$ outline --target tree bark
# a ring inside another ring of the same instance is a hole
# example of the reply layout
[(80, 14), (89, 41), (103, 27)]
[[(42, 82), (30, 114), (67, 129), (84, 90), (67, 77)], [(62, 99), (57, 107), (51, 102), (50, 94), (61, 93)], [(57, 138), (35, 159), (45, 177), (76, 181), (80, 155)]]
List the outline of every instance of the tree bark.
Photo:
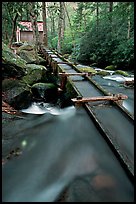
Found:
[(74, 42), (73, 46), (75, 49), (75, 39), (74, 41), (75, 37), (74, 39), (74, 33), (73, 32), (71, 23), (69, 15), (66, 7), (65, 2), (64, 3), (64, 7), (68, 20), (71, 31), (72, 38), (73, 40), (73, 44)]
[(39, 42), (39, 33), (37, 23), (37, 17), (35, 13), (35, 2), (31, 2), (29, 3), (30, 5), (30, 9), (29, 7), (30, 11), (29, 9), (31, 22), (32, 23), (33, 35), (34, 45), (35, 43), (34, 47), (36, 60), (38, 64), (39, 63), (38, 52), (40, 43)]
[(99, 4), (100, 3), (96, 2), (96, 19), (97, 25), (96, 32), (97, 30), (97, 35), (98, 37), (98, 32), (99, 20)]
[(43, 23), (43, 43), (46, 48), (48, 45), (47, 32), (47, 28), (46, 15), (46, 2), (42, 2), (42, 9)]
[(17, 17), (18, 19), (18, 14), (17, 12), (13, 21), (13, 26), (11, 38), (9, 44), (10, 49), (12, 44), (12, 43), (15, 36), (16, 27)]
[(58, 52), (61, 52), (62, 48), (62, 45), (64, 37), (64, 6), (63, 2), (60, 2), (60, 12), (58, 24), (58, 47), (57, 45)]
[(113, 6), (113, 2), (109, 2), (109, 14), (110, 14), (109, 18), (111, 23), (112, 23), (112, 16)]
[(127, 2), (128, 10), (128, 24), (127, 35), (127, 39), (130, 39), (130, 31), (131, 27), (130, 16), (130, 2)]

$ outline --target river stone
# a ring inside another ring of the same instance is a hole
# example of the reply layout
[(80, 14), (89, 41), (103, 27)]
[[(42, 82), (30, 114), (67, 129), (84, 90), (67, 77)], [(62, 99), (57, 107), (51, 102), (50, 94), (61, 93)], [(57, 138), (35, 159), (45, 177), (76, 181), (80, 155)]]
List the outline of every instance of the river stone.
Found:
[(56, 86), (52, 83), (38, 83), (34, 84), (31, 88), (31, 90), (35, 98), (39, 99), (43, 99), (47, 102), (55, 102), (57, 99), (58, 95), (58, 91), (57, 86)]

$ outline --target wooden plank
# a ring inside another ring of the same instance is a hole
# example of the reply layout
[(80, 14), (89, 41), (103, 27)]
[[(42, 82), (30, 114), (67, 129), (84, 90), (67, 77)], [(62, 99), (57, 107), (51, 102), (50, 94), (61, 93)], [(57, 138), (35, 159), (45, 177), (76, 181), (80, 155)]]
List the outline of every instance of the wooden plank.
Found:
[(117, 95), (108, 96), (104, 96), (90, 97), (79, 97), (71, 99), (74, 103), (84, 103), (88, 102), (103, 101), (109, 101), (107, 100), (114, 101), (123, 100), (128, 98), (128, 96), (121, 94), (115, 94)]
[(61, 77), (62, 75), (65, 76), (77, 76), (75, 75), (80, 76), (89, 76), (93, 74), (91, 73), (84, 72), (80, 73), (58, 73)]

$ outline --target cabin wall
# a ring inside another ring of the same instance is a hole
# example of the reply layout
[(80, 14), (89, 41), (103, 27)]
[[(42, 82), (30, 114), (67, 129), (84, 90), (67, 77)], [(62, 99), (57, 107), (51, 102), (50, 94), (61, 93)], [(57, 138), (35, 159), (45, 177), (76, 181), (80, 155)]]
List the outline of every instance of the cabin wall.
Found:
[[(24, 42), (25, 41), (32, 42), (33, 40), (33, 32), (31, 31), (21, 31), (20, 36), (20, 41)], [(43, 33), (41, 30), (39, 33), (40, 37), (39, 41), (40, 40), (41, 43), (43, 40)]]

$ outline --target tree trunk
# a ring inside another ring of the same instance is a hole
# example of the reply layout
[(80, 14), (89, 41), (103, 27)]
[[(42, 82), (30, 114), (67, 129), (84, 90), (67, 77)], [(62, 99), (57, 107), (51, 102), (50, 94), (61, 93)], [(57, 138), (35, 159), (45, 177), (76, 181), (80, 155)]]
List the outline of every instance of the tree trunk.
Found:
[(38, 52), (40, 43), (39, 42), (39, 33), (37, 23), (37, 17), (35, 13), (35, 2), (31, 2), (29, 3), (30, 5), (30, 9), (29, 7), (30, 11), (29, 9), (31, 22), (32, 24), (33, 34), (33, 38), (35, 46), (34, 47), (36, 60), (38, 64), (39, 63)]
[(131, 27), (130, 18), (130, 2), (127, 2), (128, 8), (128, 24), (127, 35), (127, 39), (130, 39), (130, 31)]
[(79, 30), (81, 28), (82, 24), (82, 19), (83, 15), (82, 17), (83, 13), (83, 2), (78, 2), (78, 8), (79, 22)]
[(69, 15), (66, 7), (65, 2), (64, 3), (64, 7), (68, 20), (71, 31), (71, 33), (73, 41), (73, 46), (75, 50), (75, 39), (74, 41), (75, 37), (74, 39), (74, 33), (73, 32), (71, 23)]
[(109, 2), (109, 17), (111, 24), (112, 22), (112, 16), (113, 6), (113, 2)]
[(100, 3), (96, 2), (96, 19), (97, 25), (96, 32), (97, 30), (97, 35), (98, 37), (98, 32), (99, 20), (99, 4)]
[(47, 32), (47, 28), (46, 15), (46, 2), (42, 2), (42, 9), (43, 23), (43, 43), (46, 48), (48, 45)]
[(12, 43), (15, 36), (16, 27), (17, 17), (18, 19), (18, 14), (17, 12), (13, 21), (13, 26), (11, 38), (9, 44), (10, 49), (12, 44)]
[(58, 47), (57, 45), (58, 52), (61, 52), (62, 48), (62, 45), (64, 37), (64, 6), (63, 2), (60, 2), (60, 12), (58, 24)]

